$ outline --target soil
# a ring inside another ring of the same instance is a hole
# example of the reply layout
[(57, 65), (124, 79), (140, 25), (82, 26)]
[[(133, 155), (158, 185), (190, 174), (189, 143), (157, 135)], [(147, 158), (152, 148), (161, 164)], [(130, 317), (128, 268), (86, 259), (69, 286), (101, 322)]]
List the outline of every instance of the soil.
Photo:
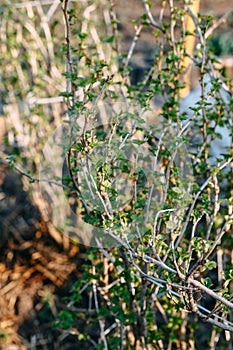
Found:
[[(2, 162), (0, 166), (0, 228), (1, 232), (0, 261), (0, 349), (5, 350), (22, 349), (31, 349), (33, 344), (33, 349), (63, 349), (64, 340), (59, 338), (61, 332), (52, 329), (52, 323), (63, 306), (62, 296), (67, 295), (73, 283), (81, 277), (80, 273), (77, 268), (78, 262), (85, 257), (79, 247), (74, 245), (65, 251), (62, 246), (57, 244), (48, 231), (46, 223), (42, 221), (38, 210), (31, 202), (29, 196), (22, 188), (21, 177)], [(71, 340), (73, 350), (73, 340), (66, 337), (66, 346)]]

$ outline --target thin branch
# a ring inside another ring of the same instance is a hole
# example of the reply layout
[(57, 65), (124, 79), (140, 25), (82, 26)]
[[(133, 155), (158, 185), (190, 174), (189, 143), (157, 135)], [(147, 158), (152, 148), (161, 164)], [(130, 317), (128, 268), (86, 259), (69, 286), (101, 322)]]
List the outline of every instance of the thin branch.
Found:
[(213, 226), (215, 219), (220, 208), (220, 205), (218, 199), (219, 199), (219, 195), (220, 189), (218, 183), (217, 177), (215, 175), (213, 178), (212, 186), (214, 189), (214, 208), (212, 216), (209, 223), (207, 232), (206, 237), (206, 241), (208, 241), (210, 237), (211, 230)]
[[(221, 322), (219, 322), (213, 319), (210, 318), (207, 320), (206, 321), (209, 323), (220, 328), (228, 331), (233, 332), (233, 327), (230, 326)], [(198, 310), (197, 313), (198, 316), (205, 321), (206, 318), (206, 315), (205, 315)]]
[(114, 7), (114, 2), (113, 0), (109, 0), (110, 6), (110, 10), (109, 12), (112, 23), (112, 27), (115, 43), (115, 49), (118, 56), (118, 58), (121, 54), (121, 51), (119, 39), (119, 36), (117, 22), (117, 16)]
[(171, 209), (167, 209), (161, 210), (158, 211), (155, 216), (153, 229), (152, 240), (151, 245), (152, 243), (152, 249), (155, 254), (155, 246), (154, 248), (155, 244), (156, 232), (157, 222), (160, 215), (160, 214), (169, 212), (173, 212), (177, 210), (172, 208)]
[[(192, 213), (197, 201), (199, 197), (203, 191), (208, 185), (215, 175), (211, 175), (204, 183), (200, 188), (198, 192), (193, 200), (191, 205), (187, 214), (186, 220), (182, 230), (175, 244), (175, 248), (177, 248), (180, 243), (187, 228), (188, 224), (190, 220), (190, 217)], [(224, 162), (219, 166), (217, 167), (218, 171), (219, 171), (226, 167), (232, 160), (232, 158), (230, 158), (225, 162)]]
[[(188, 283), (192, 284), (200, 290), (204, 291), (205, 293), (218, 300), (225, 305), (232, 309), (233, 309), (233, 304), (229, 301), (219, 295), (208, 288), (204, 286), (199, 282), (189, 278)], [(159, 283), (158, 279), (157, 279), (152, 276), (145, 274), (135, 262), (134, 257), (136, 254), (136, 257), (148, 262), (148, 261), (155, 262), (155, 259), (145, 255), (143, 259), (140, 255), (139, 255), (129, 251), (130, 258), (132, 263), (140, 273), (143, 276), (153, 283), (159, 286), (159, 287), (163, 287), (163, 284)], [(212, 316), (217, 317), (223, 321), (223, 323), (216, 321), (212, 319), (206, 319), (207, 316), (198, 311), (197, 310), (197, 314), (207, 322), (217, 326), (225, 330), (233, 332), (233, 327), (232, 323), (223, 318), (218, 315), (214, 315)], [(176, 271), (170, 268), (164, 264), (157, 261), (156, 260), (156, 264), (166, 269), (167, 271), (176, 273)], [(169, 293), (181, 299), (184, 296), (174, 291), (169, 289)], [(209, 313), (209, 310), (206, 309), (199, 305), (197, 305), (197, 308)], [(180, 276), (183, 280), (186, 276), (181, 273), (180, 272)], [(189, 286), (185, 289), (192, 290)], [(184, 288), (184, 286), (180, 286), (177, 288)]]
[[(104, 345), (105, 350), (108, 350), (107, 339), (106, 341), (106, 336), (103, 324), (103, 322), (100, 318), (99, 315), (98, 316), (98, 318), (100, 329), (101, 334)], [(99, 314), (99, 304), (98, 305), (97, 290), (96, 285), (97, 284), (93, 283), (93, 291), (95, 306), (97, 313), (98, 314)]]
[[(231, 309), (233, 309), (233, 303), (225, 298), (219, 295), (218, 294), (202, 284), (200, 282), (189, 277), (188, 280), (186, 277), (181, 271), (179, 277), (184, 281), (186, 281), (200, 290), (204, 292), (215, 299), (218, 300), (225, 305)], [(151, 262), (155, 264), (165, 270), (169, 272), (171, 272), (177, 275), (177, 271), (174, 269), (165, 264), (161, 261), (159, 261), (147, 255), (143, 255), (145, 256), (143, 257), (135, 252), (130, 252), (129, 250), (130, 257), (134, 256), (146, 262)]]
[[(214, 251), (217, 245), (220, 243), (223, 236), (226, 232), (228, 228), (229, 223), (227, 222), (229, 221), (226, 221), (223, 226), (220, 232), (217, 236), (215, 240), (212, 245), (212, 246), (209, 251), (204, 258), (205, 259), (207, 259)], [(232, 214), (229, 219), (232, 220), (233, 218), (233, 214)]]
[(134, 50), (137, 42), (140, 36), (140, 34), (142, 30), (143, 26), (141, 24), (140, 26), (136, 28), (135, 34), (129, 50), (128, 53), (128, 54), (124, 62), (124, 70), (123, 75), (127, 74), (126, 73), (126, 69), (128, 66)]
[[(47, 5), (54, 4), (56, 0), (42, 0), (38, 1), (30, 1), (18, 3), (12, 4), (13, 3), (9, 3), (5, 6), (19, 8), (24, 8), (30, 6), (37, 7), (39, 5)], [(79, 0), (72, 0), (72, 2), (77, 2), (81, 0)]]
[(154, 18), (152, 14), (148, 3), (147, 0), (143, 0), (144, 6), (146, 11), (151, 24), (151, 25), (160, 30), (161, 30), (164, 34), (165, 30), (162, 25), (157, 22)]
[(233, 11), (233, 7), (232, 7), (221, 17), (205, 32), (204, 37), (206, 39), (210, 36), (211, 36), (214, 30), (218, 28), (221, 24), (225, 23), (227, 18)]
[[(49, 184), (53, 184), (57, 186), (61, 187), (65, 189), (70, 189), (69, 187), (61, 182), (62, 183), (57, 182), (57, 181), (44, 178), (38, 178), (33, 176), (26, 172), (22, 169), (21, 168), (14, 164), (14, 169), (16, 170), (22, 175), (28, 178), (33, 182), (45, 182)], [(8, 165), (9, 164), (12, 162), (8, 161)]]
[[(160, 136), (157, 146), (156, 154), (155, 155), (153, 165), (153, 171), (156, 171), (158, 163), (159, 152), (161, 151), (162, 141), (164, 136), (167, 131), (167, 129), (166, 127)], [(149, 217), (149, 212), (151, 201), (152, 196), (154, 189), (154, 184), (153, 182), (149, 193), (147, 204), (146, 213), (144, 224), (145, 226), (147, 222)], [(153, 239), (154, 241), (155, 231), (155, 225), (154, 223)], [(152, 241), (152, 246), (154, 246), (153, 243)]]
[[(49, 9), (46, 14), (45, 21), (48, 23), (51, 19), (56, 11), (60, 3), (60, 0), (54, 0), (54, 1)], [(43, 2), (41, 2), (41, 5), (43, 5)]]
[(190, 269), (190, 266), (192, 258), (192, 241), (195, 235), (195, 233), (197, 226), (199, 222), (202, 218), (202, 216), (194, 220), (192, 227), (191, 235), (190, 239), (190, 243), (188, 247), (188, 251), (189, 257), (186, 269), (186, 273), (188, 274)]

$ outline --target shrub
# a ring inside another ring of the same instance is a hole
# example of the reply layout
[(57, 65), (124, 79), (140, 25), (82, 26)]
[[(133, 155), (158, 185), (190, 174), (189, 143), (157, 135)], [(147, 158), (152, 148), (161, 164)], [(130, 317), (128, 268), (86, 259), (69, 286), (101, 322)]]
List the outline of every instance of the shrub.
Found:
[[(233, 276), (230, 267), (230, 256), (228, 248), (232, 246), (232, 196), (230, 184), (230, 164), (232, 160), (232, 150), (224, 148), (222, 154), (212, 152), (216, 139), (222, 139), (223, 131), (230, 134), (232, 128), (229, 116), (232, 99), (230, 82), (214, 70), (215, 57), (208, 47), (208, 37), (213, 29), (213, 20), (210, 16), (194, 15), (190, 4), (163, 2), (158, 22), (153, 15), (154, 8), (144, 0), (145, 11), (134, 21), (135, 35), (127, 53), (120, 52), (119, 22), (112, 1), (74, 2), (63, 0), (61, 4), (65, 23), (65, 42), (61, 49), (66, 61), (66, 90), (61, 93), (67, 107), (61, 126), (52, 121), (57, 129), (43, 147), (43, 158), (40, 167), (40, 190), (50, 205), (52, 221), (64, 232), (83, 242), (88, 234), (89, 253), (82, 279), (74, 285), (66, 310), (62, 311), (56, 326), (71, 330), (83, 316), (83, 305), (87, 297), (85, 315), (88, 326), (98, 322), (99, 330), (92, 336), (88, 330), (77, 331), (79, 340), (88, 340), (98, 349), (175, 349), (199, 346), (198, 339), (194, 345), (195, 334), (199, 319), (214, 326), (209, 341), (220, 338), (220, 330), (225, 330), (228, 341), (233, 328), (230, 310), (233, 306), (230, 288)], [(131, 84), (130, 77), (132, 73), (131, 62), (140, 37), (144, 31), (150, 31), (156, 48), (148, 70), (136, 85)], [(187, 58), (199, 71), (200, 92), (195, 103), (182, 110), (181, 96), (186, 85), (185, 77), (187, 73), (185, 63)], [(191, 58), (187, 51), (187, 41), (195, 35), (199, 43)], [(191, 18), (196, 29), (189, 33), (185, 25), (187, 15)], [(155, 97), (160, 100), (160, 107), (153, 106)], [(38, 181), (36, 177), (22, 171), (34, 181)]]

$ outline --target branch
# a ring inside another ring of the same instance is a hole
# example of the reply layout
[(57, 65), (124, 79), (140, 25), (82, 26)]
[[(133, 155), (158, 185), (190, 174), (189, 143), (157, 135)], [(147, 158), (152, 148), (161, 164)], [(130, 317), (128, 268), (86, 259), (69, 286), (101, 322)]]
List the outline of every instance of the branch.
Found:
[[(229, 301), (225, 298), (219, 295), (218, 294), (202, 284), (200, 282), (189, 277), (187, 280), (186, 276), (182, 273), (180, 273), (179, 276), (182, 280), (191, 284), (215, 299), (219, 301), (225, 305), (226, 306), (233, 310), (233, 303)], [(165, 270), (169, 272), (171, 272), (177, 275), (177, 271), (175, 269), (171, 268), (161, 261), (159, 261), (147, 255), (143, 257), (135, 252), (129, 252), (130, 256), (134, 256), (146, 262), (151, 262), (155, 264)]]
[[(189, 278), (188, 282), (192, 284), (196, 287), (203, 291), (207, 294), (220, 301), (228, 307), (233, 309), (233, 304), (229, 301), (222, 297), (217, 294), (197, 281), (193, 280)], [(207, 319), (205, 315), (198, 310), (197, 312), (198, 316), (205, 320), (207, 322), (228, 331), (233, 332), (233, 327), (231, 322), (229, 322), (218, 315), (214, 314), (211, 316), (221, 319), (225, 324), (221, 322), (211, 319), (212, 318)], [(163, 283), (168, 284), (167, 282), (149, 275), (143, 272), (140, 268), (135, 262), (133, 255), (140, 259), (142, 259), (141, 255), (136, 254), (131, 251), (129, 251), (130, 258), (132, 263), (140, 273), (140, 275), (145, 277), (149, 281), (155, 284), (160, 287), (164, 287)], [(143, 260), (147, 262), (151, 261), (157, 265), (165, 269), (170, 272), (176, 273), (175, 269), (172, 269), (166, 265), (162, 262), (157, 261), (149, 256), (145, 256)], [(169, 289), (169, 293), (181, 299), (183, 296), (173, 290)], [(172, 286), (183, 289), (192, 290), (190, 287), (181, 286), (171, 283)], [(201, 305), (197, 305), (197, 308), (209, 313), (209, 310), (205, 309)], [(179, 276), (183, 279), (187, 278), (181, 272)]]
[(226, 18), (233, 12), (233, 7), (231, 7), (228, 11), (213, 24), (209, 29), (205, 32), (204, 37), (206, 39), (210, 36), (211, 36), (214, 30), (222, 24), (226, 22)]
[[(230, 326), (221, 322), (219, 322), (210, 318), (211, 319), (207, 319), (206, 322), (207, 322), (222, 329), (232, 332), (233, 332), (233, 327)], [(205, 321), (206, 317), (206, 315), (205, 315), (198, 310), (197, 313), (198, 316)]]
[[(190, 217), (192, 213), (196, 203), (199, 197), (203, 191), (208, 185), (210, 182), (216, 175), (211, 175), (204, 183), (200, 188), (193, 201), (191, 205), (187, 214), (186, 220), (183, 228), (175, 244), (175, 248), (177, 248), (181, 240), (182, 239), (187, 227), (190, 220)], [(222, 164), (217, 167), (218, 171), (219, 172), (228, 165), (232, 161), (232, 157), (227, 160), (227, 161), (222, 163)]]
[(151, 25), (160, 30), (161, 30), (164, 34), (165, 30), (154, 18), (150, 10), (150, 8), (148, 4), (147, 0), (143, 0), (144, 6), (146, 11), (151, 24)]
[[(22, 175), (28, 178), (33, 182), (45, 182), (51, 184), (53, 184), (66, 189), (71, 189), (68, 186), (62, 183), (57, 182), (57, 181), (44, 178), (38, 178), (33, 176), (26, 172), (22, 169), (13, 163), (14, 169), (16, 170)], [(11, 161), (6, 162), (10, 165)]]
[(104, 327), (103, 323), (99, 316), (99, 308), (97, 294), (97, 288), (95, 283), (93, 281), (93, 292), (95, 305), (98, 316), (98, 319), (101, 333), (103, 342), (104, 344), (104, 349), (107, 350), (108, 350), (108, 347), (106, 338), (105, 334)]

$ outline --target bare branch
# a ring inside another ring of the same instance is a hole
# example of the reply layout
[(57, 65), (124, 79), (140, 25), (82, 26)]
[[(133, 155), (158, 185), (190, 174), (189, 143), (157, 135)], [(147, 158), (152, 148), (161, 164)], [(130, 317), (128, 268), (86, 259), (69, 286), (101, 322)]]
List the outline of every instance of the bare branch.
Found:
[(157, 22), (154, 18), (152, 14), (149, 6), (147, 0), (143, 0), (144, 6), (146, 11), (151, 24), (151, 25), (160, 30), (163, 32), (165, 32), (165, 30), (162, 26), (162, 25)]
[(212, 35), (213, 31), (219, 27), (220, 25), (225, 23), (227, 18), (233, 11), (233, 7), (232, 7), (221, 17), (209, 28), (208, 29), (205, 33), (204, 35), (205, 39), (206, 39)]

